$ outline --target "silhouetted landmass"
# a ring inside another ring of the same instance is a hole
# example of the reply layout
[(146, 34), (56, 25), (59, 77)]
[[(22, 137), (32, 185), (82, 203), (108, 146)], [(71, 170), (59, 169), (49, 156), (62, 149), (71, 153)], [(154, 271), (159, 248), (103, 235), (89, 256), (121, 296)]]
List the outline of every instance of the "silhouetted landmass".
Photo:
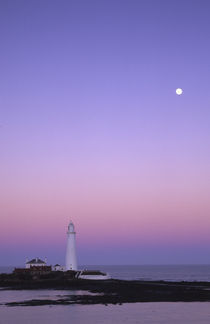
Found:
[(7, 289), (46, 289), (85, 290), (95, 294), (85, 295), (73, 295), (65, 296), (65, 299), (49, 300), (34, 300), (17, 302), (7, 303), (8, 306), (27, 306), (50, 305), (93, 304), (118, 304), (140, 302), (170, 302), (183, 301), (187, 302), (198, 301), (210, 301), (210, 282), (176, 282), (154, 281), (130, 281), (113, 279), (102, 281), (75, 279), (73, 273), (53, 272), (49, 274), (44, 274), (37, 276), (18, 274), (0, 274), (0, 287)]

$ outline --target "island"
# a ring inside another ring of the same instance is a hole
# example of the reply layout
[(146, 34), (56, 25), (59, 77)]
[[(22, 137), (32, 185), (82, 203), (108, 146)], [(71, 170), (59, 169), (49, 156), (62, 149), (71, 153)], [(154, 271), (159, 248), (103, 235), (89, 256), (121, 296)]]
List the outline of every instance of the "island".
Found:
[[(82, 304), (86, 305), (91, 304), (105, 304), (103, 305), (128, 303), (145, 302), (188, 302), (197, 301), (202, 302), (210, 301), (210, 282), (177, 282), (157, 281), (125, 280), (111, 279), (102, 281), (100, 280), (86, 280), (75, 278), (76, 271), (70, 271), (65, 272), (59, 271), (55, 271), (55, 272), (35, 274), (29, 273), (18, 273), (14, 272), (10, 274), (0, 274), (0, 285), (1, 289), (27, 290), (30, 289), (44, 289), (67, 290), (66, 299), (48, 300), (33, 300), (7, 303), (8, 306), (27, 306), (50, 305), (61, 305)], [(68, 297), (68, 291), (75, 291), (82, 292), (75, 295), (71, 293)], [(89, 293), (83, 294), (84, 290)]]

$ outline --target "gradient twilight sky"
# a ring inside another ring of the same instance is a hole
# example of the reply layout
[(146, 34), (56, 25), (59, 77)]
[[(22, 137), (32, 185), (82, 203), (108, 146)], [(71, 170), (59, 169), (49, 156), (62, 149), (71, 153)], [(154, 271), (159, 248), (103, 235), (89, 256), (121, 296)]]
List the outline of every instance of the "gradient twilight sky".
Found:
[[(0, 265), (22, 265), (27, 257), (48, 257), (49, 263), (60, 262), (64, 265), (67, 224), (72, 218), (77, 232), (78, 259), (80, 264), (149, 264), (210, 263), (210, 0), (204, 0), (37, 0), (0, 0), (0, 211)], [(177, 87), (183, 88), (183, 95), (177, 96), (175, 92)]]

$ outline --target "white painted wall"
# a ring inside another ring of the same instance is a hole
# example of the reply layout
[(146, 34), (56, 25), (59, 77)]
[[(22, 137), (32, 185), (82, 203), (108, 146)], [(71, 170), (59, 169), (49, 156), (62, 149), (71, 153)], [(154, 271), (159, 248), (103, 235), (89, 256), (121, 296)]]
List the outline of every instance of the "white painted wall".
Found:
[(61, 265), (57, 266), (53, 266), (52, 268), (52, 271), (65, 271), (65, 267), (63, 266), (59, 266)]
[(26, 264), (25, 267), (27, 269), (34, 266), (38, 267), (42, 267), (47, 265), (46, 264), (40, 263), (41, 264), (37, 263), (32, 264), (34, 263), (29, 263), (31, 264)]
[(77, 265), (76, 246), (76, 234), (74, 226), (75, 225), (71, 222), (69, 223), (67, 234), (67, 240), (66, 259), (66, 271), (69, 270), (77, 270)]

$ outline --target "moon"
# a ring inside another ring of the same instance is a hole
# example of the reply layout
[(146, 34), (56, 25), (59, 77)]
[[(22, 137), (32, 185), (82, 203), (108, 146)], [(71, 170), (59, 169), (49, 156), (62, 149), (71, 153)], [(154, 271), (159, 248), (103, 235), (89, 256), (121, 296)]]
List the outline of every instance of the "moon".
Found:
[(180, 95), (184, 92), (183, 91), (181, 88), (177, 88), (176, 90), (176, 94), (179, 95)]

